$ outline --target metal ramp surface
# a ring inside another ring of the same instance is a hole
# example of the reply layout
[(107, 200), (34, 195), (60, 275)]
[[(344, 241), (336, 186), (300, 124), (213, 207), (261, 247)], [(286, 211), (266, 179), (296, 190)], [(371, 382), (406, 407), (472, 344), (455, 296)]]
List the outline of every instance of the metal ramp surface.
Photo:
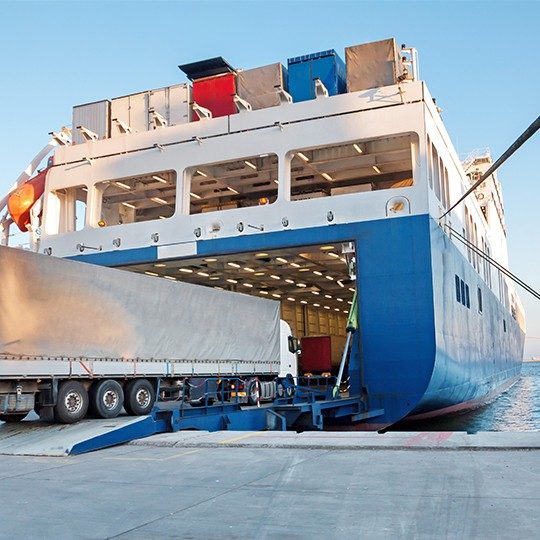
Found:
[(151, 435), (156, 432), (155, 424), (151, 416), (135, 417), (122, 416), (112, 420), (89, 419), (70, 425), (53, 424), (39, 421), (25, 421), (18, 423), (0, 423), (0, 455), (66, 456), (79, 454), (112, 446)]

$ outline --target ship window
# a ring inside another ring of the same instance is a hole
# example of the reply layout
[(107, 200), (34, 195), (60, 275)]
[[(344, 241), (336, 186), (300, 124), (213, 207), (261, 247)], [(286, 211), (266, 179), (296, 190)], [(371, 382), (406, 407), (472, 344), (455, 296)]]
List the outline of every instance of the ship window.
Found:
[(469, 287), (466, 283), (465, 285), (465, 295), (466, 301), (465, 299), (465, 304), (467, 308), (470, 308), (470, 302)]
[(507, 331), (506, 324), (506, 320), (503, 319), (503, 329), (505, 333)]
[(261, 154), (218, 163), (200, 165), (191, 168), (186, 171), (188, 177), (190, 214), (196, 214), (224, 210), (268, 205), (276, 202), (278, 191), (278, 159), (276, 154)]
[(174, 214), (176, 201), (176, 171), (160, 171), (127, 177), (117, 178), (95, 184), (101, 195), (101, 205), (96, 214), (98, 222), (91, 225), (101, 227), (115, 225), (148, 221), (169, 218)]
[(478, 310), (481, 314), (483, 311), (482, 292), (480, 288), (479, 286), (477, 290), (478, 298)]
[(297, 150), (293, 153), (291, 161), (291, 197), (293, 201), (387, 189), (413, 186), (412, 154), (411, 150), (413, 139), (412, 135), (406, 134), (376, 139), (354, 141), (344, 144)]
[(428, 168), (428, 175), (429, 185), (433, 190), (433, 158), (431, 150), (431, 141), (429, 136), (427, 136), (427, 146)]
[(435, 194), (438, 199), (441, 200), (440, 175), (439, 172), (439, 163), (438, 154), (436, 149), (434, 145), (432, 145), (432, 159), (433, 181), (435, 190)]
[(464, 305), (466, 305), (465, 294), (465, 284), (463, 280), (460, 280), (460, 287), (461, 299), (461, 303)]
[(56, 232), (61, 233), (79, 231), (85, 227), (86, 221), (88, 193), (88, 188), (84, 186), (76, 186), (57, 190), (52, 193), (54, 201), (50, 200), (50, 208), (54, 207), (58, 209), (58, 228)]
[(456, 274), (455, 277), (455, 283), (456, 295), (456, 299), (458, 303), (461, 302), (460, 285), (460, 279)]
[(444, 174), (443, 173), (444, 181), (444, 204), (445, 208), (449, 208), (450, 204), (450, 192), (449, 183), (448, 172), (447, 168), (443, 166), (443, 170)]

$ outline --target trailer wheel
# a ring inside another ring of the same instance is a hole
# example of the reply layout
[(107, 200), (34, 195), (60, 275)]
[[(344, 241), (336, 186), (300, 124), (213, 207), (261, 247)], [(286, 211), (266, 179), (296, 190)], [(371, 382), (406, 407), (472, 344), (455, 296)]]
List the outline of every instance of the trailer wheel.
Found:
[(15, 413), (10, 413), (12, 414), (0, 414), (0, 421), (2, 421), (8, 423), (16, 423), (21, 421), (26, 417), (28, 413), (23, 413), (19, 414)]
[(122, 387), (117, 381), (111, 379), (107, 379), (94, 383), (90, 391), (90, 406), (93, 414), (101, 418), (108, 419), (117, 417), (122, 409), (124, 398), (124, 393)]
[(56, 406), (54, 408), (54, 415), (57, 422), (68, 424), (74, 423), (84, 418), (88, 410), (89, 402), (88, 392), (82, 384), (78, 381), (66, 380), (59, 387)]
[(155, 399), (155, 391), (151, 382), (146, 379), (137, 379), (129, 382), (125, 388), (124, 407), (128, 415), (137, 416), (146, 415), (150, 413), (154, 405)]

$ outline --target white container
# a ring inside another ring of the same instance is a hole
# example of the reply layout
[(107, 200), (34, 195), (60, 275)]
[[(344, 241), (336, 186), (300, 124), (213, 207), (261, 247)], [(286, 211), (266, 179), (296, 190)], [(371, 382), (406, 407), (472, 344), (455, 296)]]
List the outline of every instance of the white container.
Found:
[(110, 137), (110, 108), (111, 104), (109, 100), (105, 100), (96, 102), (74, 106), (72, 118), (72, 144), (80, 144), (86, 142), (77, 126), (82, 126), (97, 134), (100, 139), (105, 139)]

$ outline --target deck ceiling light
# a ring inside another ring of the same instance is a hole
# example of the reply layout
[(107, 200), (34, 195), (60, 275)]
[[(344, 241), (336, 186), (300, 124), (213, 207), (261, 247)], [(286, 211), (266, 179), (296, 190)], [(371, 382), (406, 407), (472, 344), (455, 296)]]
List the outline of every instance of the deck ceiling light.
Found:
[(244, 160), (244, 163), (248, 166), (254, 170), (257, 170), (257, 166), (253, 164), (253, 163), (247, 160)]
[(271, 278), (276, 280), (280, 280), (281, 279), (280, 276), (274, 275), (270, 275)]
[(296, 155), (301, 158), (304, 162), (309, 162), (309, 158), (304, 154), (301, 152), (297, 152), (297, 154)]
[(343, 302), (344, 300), (341, 298), (337, 298), (338, 303), (339, 302)]
[(287, 300), (293, 302), (295, 301), (295, 298), (291, 297), (287, 297)]
[(169, 204), (165, 200), (158, 197), (152, 197), (151, 200), (158, 203), (159, 204), (165, 205)]
[(348, 289), (349, 291), (354, 293), (355, 291), (355, 289), (354, 288), (350, 288)]
[(301, 300), (300, 303), (303, 304), (307, 304), (307, 301), (303, 300)]
[(201, 196), (198, 195), (192, 192), (190, 192), (190, 196), (196, 199), (201, 199)]
[(313, 274), (314, 274), (318, 276), (322, 276), (322, 272), (315, 270), (314, 269)]
[(281, 295), (276, 293), (273, 293), (272, 296), (276, 298), (281, 298)]
[(332, 299), (332, 296), (327, 294), (325, 294), (324, 297), (328, 299)]
[(237, 280), (231, 279), (227, 279), (226, 281), (233, 284), (237, 284), (238, 282)]
[(179, 268), (179, 272), (186, 273), (193, 273), (193, 270), (188, 268)]
[(225, 188), (227, 189), (233, 193), (237, 195), (241, 194), (236, 190), (228, 186)]
[(324, 306), (324, 309), (330, 310), (330, 307), (328, 306)]
[(131, 187), (128, 185), (122, 182), (117, 182), (119, 181), (113, 183), (115, 184), (115, 185), (123, 189), (127, 190), (131, 190)]
[(166, 279), (172, 280), (176, 281), (176, 278), (175, 277), (166, 275), (167, 276), (162, 276)]
[(205, 262), (209, 262), (207, 263), (213, 262), (217, 262), (217, 259), (215, 258), (206, 258), (202, 260)]
[(296, 283), (296, 286), (301, 288), (305, 288), (308, 286), (304, 283)]
[(327, 173), (321, 173), (321, 176), (324, 178), (329, 181), (333, 181), (333, 178)]
[(245, 287), (252, 288), (253, 286), (252, 284), (248, 283), (243, 283), (244, 288)]
[(327, 255), (334, 258), (338, 258), (338, 260), (340, 256), (337, 254), (333, 252), (329, 252), (328, 254), (327, 252)]
[(356, 143), (355, 143), (352, 145), (354, 149), (359, 153), (357, 154), (363, 154), (363, 151), (360, 146)]
[(160, 275), (158, 274), (153, 272), (145, 271), (144, 273), (147, 275), (155, 277), (157, 277)]
[(334, 308), (334, 311), (338, 312), (341, 310), (338, 308)]
[(301, 266), (298, 264), (293, 262), (289, 264), (291, 265), (289, 266), (291, 266), (295, 268), (299, 268)]
[(319, 291), (312, 290), (311, 293), (315, 295), (319, 295), (320, 294)]
[(166, 218), (167, 220), (167, 217), (162, 215), (159, 215), (159, 219), (165, 220)]
[(152, 178), (159, 182), (167, 184), (168, 183), (167, 180), (157, 175), (153, 175)]
[(285, 279), (285, 283), (286, 282), (290, 284), (294, 284), (294, 280), (290, 279)]
[(154, 264), (154, 267), (157, 268), (161, 268), (166, 267), (166, 264), (164, 263), (158, 263)]
[(228, 262), (227, 265), (232, 267), (235, 268), (240, 268), (240, 265), (236, 263), (232, 262)]
[(207, 174), (199, 170), (196, 170), (196, 174), (201, 176), (205, 177), (209, 176)]
[(325, 278), (329, 280), (334, 280), (334, 277), (330, 276), (331, 275), (326, 275)]
[(268, 257), (268, 253), (258, 253), (257, 252), (256, 257)]
[(260, 290), (259, 293), (264, 295), (268, 295), (269, 294), (268, 291), (262, 290)]
[(320, 307), (320, 304), (316, 303), (314, 303), (313, 306), (316, 307)]
[(254, 275), (257, 276), (261, 276), (265, 275), (265, 272), (255, 272)]
[(285, 259), (281, 257), (277, 257), (276, 260), (276, 261), (286, 264), (288, 261)]
[(125, 202), (123, 202), (122, 205), (132, 209), (136, 209), (136, 206), (132, 204)]
[(372, 167), (374, 171), (378, 174), (381, 174), (381, 170), (375, 165), (372, 166)]
[(208, 279), (213, 280), (218, 280), (221, 279), (217, 276), (212, 276)]
[(324, 245), (326, 246), (321, 246), (320, 249), (322, 251), (330, 251), (336, 248), (334, 247), (336, 246)]
[(200, 271), (196, 273), (198, 274), (197, 275), (205, 277), (209, 277), (209, 274), (205, 272)]

